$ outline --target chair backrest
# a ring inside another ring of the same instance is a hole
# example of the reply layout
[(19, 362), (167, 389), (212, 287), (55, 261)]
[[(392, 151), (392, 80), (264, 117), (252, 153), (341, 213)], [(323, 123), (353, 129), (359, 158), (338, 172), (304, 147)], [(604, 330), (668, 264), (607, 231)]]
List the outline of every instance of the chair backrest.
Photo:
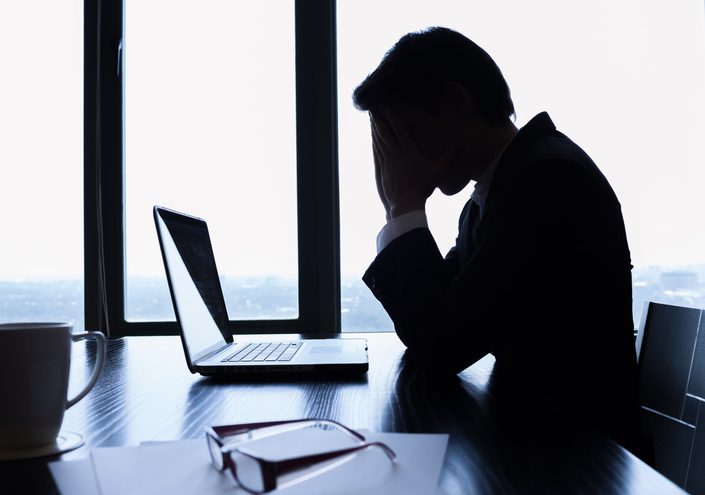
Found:
[(645, 308), (637, 336), (636, 347), (639, 369), (639, 385), (642, 409), (654, 443), (655, 467), (671, 480), (691, 493), (705, 494), (705, 311), (696, 309), (649, 302)]

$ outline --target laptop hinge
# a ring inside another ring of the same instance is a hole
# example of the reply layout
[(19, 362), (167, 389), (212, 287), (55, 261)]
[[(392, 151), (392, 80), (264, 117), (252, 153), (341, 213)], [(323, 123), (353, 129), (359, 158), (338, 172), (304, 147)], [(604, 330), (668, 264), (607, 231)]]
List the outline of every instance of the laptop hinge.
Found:
[(224, 350), (228, 347), (232, 345), (232, 343), (226, 343), (226, 344), (198, 358), (199, 359), (193, 363), (197, 365), (201, 362), (208, 360), (212, 357), (218, 354)]

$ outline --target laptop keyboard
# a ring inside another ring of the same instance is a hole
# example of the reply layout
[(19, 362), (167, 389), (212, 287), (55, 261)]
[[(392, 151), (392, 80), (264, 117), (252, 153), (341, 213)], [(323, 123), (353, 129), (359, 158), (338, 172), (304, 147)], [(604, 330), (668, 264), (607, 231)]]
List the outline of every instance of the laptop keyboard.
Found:
[(290, 361), (301, 346), (301, 342), (286, 342), (280, 343), (274, 342), (270, 343), (250, 343), (225, 359), (220, 362), (260, 362), (283, 361)]

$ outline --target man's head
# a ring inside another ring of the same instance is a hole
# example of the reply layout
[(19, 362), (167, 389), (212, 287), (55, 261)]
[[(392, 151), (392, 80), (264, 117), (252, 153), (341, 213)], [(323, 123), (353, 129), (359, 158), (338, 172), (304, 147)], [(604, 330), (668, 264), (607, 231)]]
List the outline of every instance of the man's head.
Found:
[(488, 131), (513, 126), (510, 119), (515, 113), (508, 86), (498, 67), (485, 51), (460, 33), (446, 28), (435, 27), (405, 35), (389, 50), (378, 67), (353, 92), (353, 102), (358, 109), (369, 112), (374, 116), (386, 111), (393, 112), (402, 120), (422, 152), (430, 159), (438, 158), (451, 144), (461, 142), (464, 148), (463, 166), (451, 167), (439, 186), (444, 193), (453, 194), (463, 187), (470, 178), (475, 178), (486, 160)]

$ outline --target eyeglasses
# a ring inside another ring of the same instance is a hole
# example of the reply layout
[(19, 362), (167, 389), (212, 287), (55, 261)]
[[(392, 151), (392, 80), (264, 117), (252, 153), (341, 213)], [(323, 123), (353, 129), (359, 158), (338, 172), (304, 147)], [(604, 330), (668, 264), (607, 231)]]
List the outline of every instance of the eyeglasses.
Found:
[[(339, 423), (331, 420), (317, 419), (296, 420), (244, 424), (225, 426), (215, 426), (206, 429), (206, 437), (213, 467), (220, 472), (228, 469), (239, 486), (251, 493), (264, 493), (298, 483), (335, 467), (341, 463), (328, 463), (317, 468), (315, 466), (337, 458), (343, 458), (364, 450), (380, 448), (394, 464), (397, 455), (386, 444), (379, 442), (367, 442), (363, 436)], [(324, 430), (334, 430), (342, 433), (358, 444), (353, 446), (324, 452), (274, 461), (265, 459), (243, 446), (243, 442), (264, 438), (306, 428), (318, 428)]]

